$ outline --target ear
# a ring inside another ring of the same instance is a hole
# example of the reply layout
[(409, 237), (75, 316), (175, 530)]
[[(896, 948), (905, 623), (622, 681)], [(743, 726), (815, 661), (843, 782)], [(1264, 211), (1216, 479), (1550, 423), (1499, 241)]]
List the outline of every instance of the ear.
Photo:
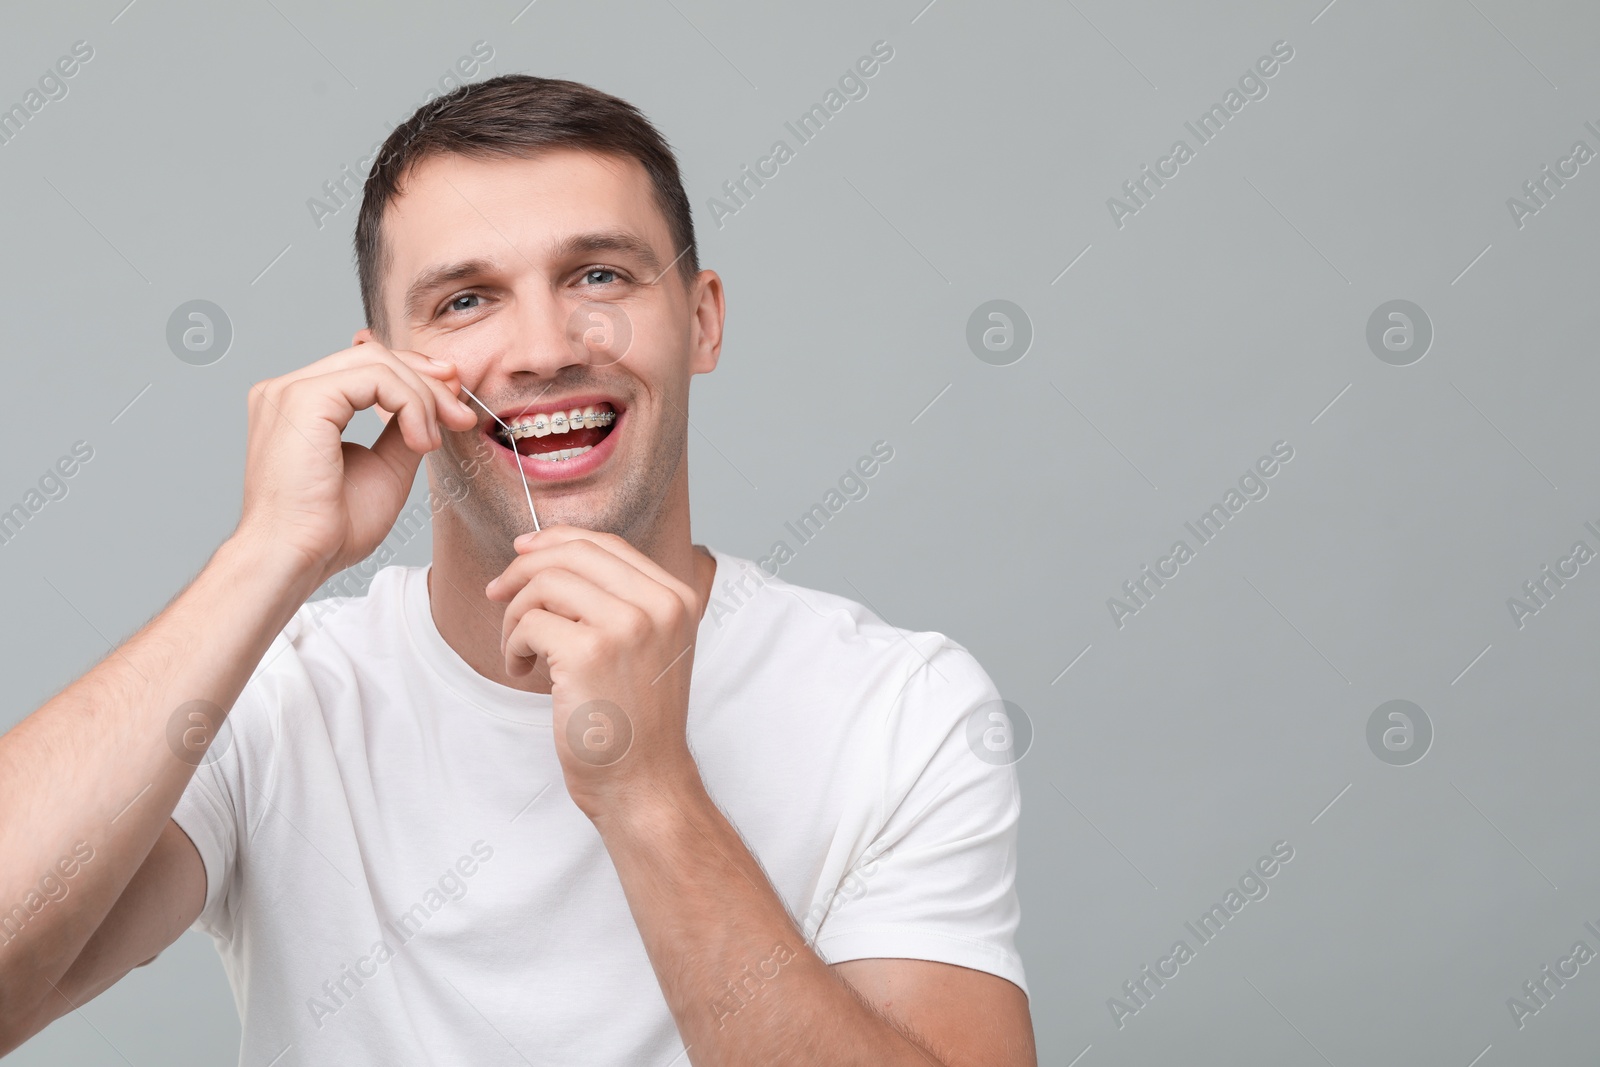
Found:
[[(370, 327), (364, 327), (355, 332), (352, 339), (352, 347), (370, 343), (378, 343)], [(380, 406), (374, 405), (373, 409), (386, 426), (387, 426), (393, 414)]]
[(690, 374), (707, 373), (715, 369), (719, 361), (722, 344), (725, 310), (725, 299), (721, 278), (714, 270), (707, 269), (701, 271), (690, 297), (694, 304), (691, 343)]

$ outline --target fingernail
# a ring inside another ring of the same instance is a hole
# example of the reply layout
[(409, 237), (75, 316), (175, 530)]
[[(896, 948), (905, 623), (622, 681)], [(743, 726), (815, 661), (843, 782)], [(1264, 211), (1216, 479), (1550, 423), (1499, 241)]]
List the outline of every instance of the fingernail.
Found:
[(446, 362), (430, 356), (424, 356), (431, 364), (441, 368), (447, 368), (451, 365)]

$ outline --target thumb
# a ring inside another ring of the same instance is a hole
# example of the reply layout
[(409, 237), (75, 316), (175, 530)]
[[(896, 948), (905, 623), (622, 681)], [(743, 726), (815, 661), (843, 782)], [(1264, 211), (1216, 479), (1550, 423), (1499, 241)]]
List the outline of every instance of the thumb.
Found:
[(380, 461), (408, 488), (414, 480), (423, 455), (413, 451), (403, 438), (400, 420), (388, 419), (384, 428), (370, 449), (371, 453)]

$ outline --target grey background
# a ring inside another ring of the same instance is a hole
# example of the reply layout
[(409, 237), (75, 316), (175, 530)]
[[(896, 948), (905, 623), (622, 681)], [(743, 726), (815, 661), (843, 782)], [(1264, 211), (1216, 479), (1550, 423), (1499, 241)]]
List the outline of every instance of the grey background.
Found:
[[(247, 385), (344, 348), (362, 322), (349, 245), (354, 206), (316, 227), (305, 202), (419, 104), (434, 81), (481, 39), (495, 49), (487, 74), (521, 71), (580, 79), (638, 103), (680, 153), (706, 264), (728, 284), (728, 330), (721, 368), (695, 384), (691, 453), (696, 540), (758, 557), (879, 438), (896, 456), (782, 574), (871, 604), (897, 625), (945, 631), (970, 647), (1037, 732), (1023, 763), (1022, 936), (1042, 1063), (1571, 1064), (1592, 1062), (1600, 1032), (1600, 963), (1590, 964), (1519, 1030), (1505, 1001), (1600, 923), (1600, 862), (1594, 844), (1599, 564), (1590, 564), (1519, 630), (1505, 601), (1600, 522), (1593, 401), (1600, 162), (1590, 164), (1520, 229), (1505, 202), (1600, 122), (1593, 5), (1499, 0), (1134, 3), (816, 2), (786, 7), (684, 0), (411, 3), (331, 8), (304, 0), (228, 4), (110, 0), (13, 11), (0, 38), (0, 102), (8, 106), (80, 38), (96, 55), (0, 154), (7, 387), (0, 507), (9, 507), (80, 437), (96, 455), (0, 554), (0, 627), (12, 686), (0, 726), (16, 722), (149, 617), (198, 569), (238, 516)], [(237, 1055), (233, 1003), (209, 941), (194, 934), (11, 1057), (16, 1064), (226, 1063)], [(1270, 887), (1120, 1030), (1106, 1005), (1280, 839), (1296, 850)], [(1296, 52), (1254, 101), (1119, 230), (1105, 202), (1169, 145), (1279, 39)], [(706, 204), (881, 38), (895, 57), (747, 206), (718, 229)], [(1121, 630), (1105, 605), (1280, 439), (1295, 458)], [(236, 333), (225, 359), (204, 368), (179, 362), (164, 342), (171, 310), (197, 297), (224, 307)], [(1405, 368), (1382, 363), (1365, 344), (1368, 315), (1397, 297), (1422, 306), (1436, 331), (1427, 357)], [(997, 297), (1025, 308), (1036, 336), (1025, 359), (992, 367), (966, 347), (967, 316)], [(1431, 717), (1433, 750), (1409, 767), (1382, 763), (1365, 741), (1372, 710), (1403, 697)], [(427, 559), (426, 537), (407, 545), (402, 563)]]

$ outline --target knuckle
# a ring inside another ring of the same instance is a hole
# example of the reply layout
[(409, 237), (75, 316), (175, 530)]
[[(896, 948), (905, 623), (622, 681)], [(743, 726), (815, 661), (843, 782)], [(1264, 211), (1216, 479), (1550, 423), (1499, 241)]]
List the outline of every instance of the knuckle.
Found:
[(649, 619), (655, 623), (667, 627), (675, 626), (683, 614), (683, 606), (677, 597), (669, 591), (664, 590), (658, 595), (652, 596), (651, 601), (646, 610)]
[(621, 621), (623, 634), (632, 641), (641, 641), (651, 633), (654, 627), (653, 619), (645, 610), (630, 605), (624, 612)]
[(530, 577), (527, 584), (537, 598), (542, 601), (547, 600), (564, 581), (567, 572), (560, 568), (552, 567), (545, 567)]

